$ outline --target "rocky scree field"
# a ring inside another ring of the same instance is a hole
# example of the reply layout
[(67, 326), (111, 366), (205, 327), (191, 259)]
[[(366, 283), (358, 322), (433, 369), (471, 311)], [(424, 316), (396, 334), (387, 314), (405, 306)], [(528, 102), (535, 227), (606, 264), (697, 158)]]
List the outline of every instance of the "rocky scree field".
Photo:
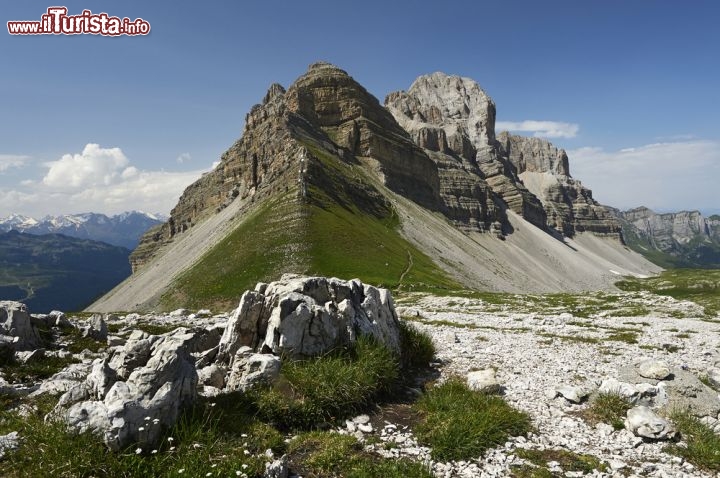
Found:
[[(180, 310), (165, 314), (65, 314), (31, 315), (23, 305), (4, 301), (0, 307), (2, 366), (0, 428), (0, 472), (5, 476), (363, 476), (456, 477), (636, 476), (711, 477), (720, 473), (720, 369), (720, 315), (696, 296), (695, 302), (653, 292), (653, 279), (628, 292), (583, 294), (520, 295), (461, 292), (446, 296), (409, 292), (395, 294), (355, 281), (287, 276), (244, 293), (237, 309), (227, 313)], [(658, 279), (678, 283), (678, 277), (668, 273)], [(703, 295), (713, 297), (711, 286)]]

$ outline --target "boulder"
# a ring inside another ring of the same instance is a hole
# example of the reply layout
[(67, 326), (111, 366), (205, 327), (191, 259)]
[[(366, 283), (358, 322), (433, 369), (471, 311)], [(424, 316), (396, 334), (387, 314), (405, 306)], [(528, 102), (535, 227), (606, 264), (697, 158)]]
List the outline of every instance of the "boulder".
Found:
[(671, 411), (677, 409), (692, 409), (697, 416), (717, 416), (720, 411), (720, 399), (717, 392), (706, 385), (696, 376), (690, 372), (679, 368), (671, 370), (671, 375), (662, 381), (644, 378), (640, 375), (635, 367), (630, 366), (619, 369), (619, 379), (632, 384), (639, 384), (646, 383), (657, 388), (660, 401), (656, 400), (654, 407), (660, 407), (664, 410)]
[(628, 410), (625, 422), (625, 427), (637, 436), (657, 440), (665, 440), (674, 438), (676, 431), (674, 427), (670, 422), (655, 414), (650, 408), (643, 406), (638, 406)]
[(398, 321), (390, 291), (363, 284), (358, 280), (344, 281), (334, 278), (286, 276), (280, 280), (244, 293), (221, 338), (217, 361), (229, 365), (240, 347), (246, 346), (257, 352), (269, 352), (294, 358), (320, 355), (335, 348), (353, 344), (359, 335), (370, 335), (393, 350), (399, 351), (399, 334)]
[(214, 364), (197, 370), (198, 376), (198, 385), (209, 386), (219, 389), (223, 389), (225, 382), (225, 372), (224, 368)]
[(256, 354), (248, 347), (242, 347), (236, 353), (228, 379), (226, 389), (229, 391), (246, 391), (256, 386), (263, 384), (271, 384), (279, 375), (281, 364), (281, 360), (276, 356), (269, 354)]
[(469, 372), (467, 378), (467, 385), (472, 390), (485, 393), (497, 393), (501, 390), (500, 383), (497, 381), (495, 369), (490, 368), (482, 370)]
[(108, 329), (107, 324), (101, 314), (94, 314), (88, 321), (84, 328), (83, 326), (82, 333), (83, 337), (89, 337), (95, 340), (102, 341), (106, 341), (108, 334)]
[(52, 310), (48, 315), (51, 319), (53, 323), (52, 325), (56, 327), (65, 328), (70, 328), (74, 326), (72, 324), (66, 316), (64, 312), (55, 310)]
[(578, 404), (582, 402), (589, 394), (587, 391), (579, 387), (571, 386), (562, 386), (556, 389), (556, 393), (558, 394), (568, 401), (572, 403)]
[[(191, 404), (196, 397), (197, 375), (192, 357), (187, 349), (199, 339), (191, 332), (181, 328), (158, 337), (151, 344), (148, 358), (133, 356), (133, 360), (127, 360), (132, 351), (122, 350), (124, 359), (114, 362), (125, 368), (124, 372), (129, 374), (126, 379), (112, 368), (114, 361), (96, 361), (85, 383), (91, 398), (70, 405), (69, 395), (82, 399), (83, 394), (76, 389), (68, 391), (59, 401), (65, 406), (70, 406), (65, 410), (55, 408), (53, 415), (62, 417), (69, 427), (79, 432), (91, 431), (101, 436), (108, 447), (116, 451), (134, 443), (144, 446), (153, 446), (159, 438), (162, 428), (173, 426), (182, 407)], [(144, 339), (141, 334), (136, 334), (136, 342)]]
[(287, 478), (289, 473), (288, 466), (288, 460), (287, 455), (283, 455), (281, 458), (265, 464), (265, 469), (264, 478)]
[(20, 302), (8, 301), (0, 301), (0, 335), (6, 336), (1, 342), (12, 344), (15, 350), (33, 350), (40, 347), (42, 342), (37, 329), (33, 324), (29, 313), (26, 306)]
[(20, 439), (19, 435), (17, 431), (14, 431), (5, 435), (0, 435), (0, 459), (4, 458), (5, 454), (10, 451), (16, 450), (19, 446)]
[(657, 380), (664, 380), (671, 375), (670, 368), (666, 362), (657, 360), (644, 360), (637, 365), (637, 372), (641, 377)]

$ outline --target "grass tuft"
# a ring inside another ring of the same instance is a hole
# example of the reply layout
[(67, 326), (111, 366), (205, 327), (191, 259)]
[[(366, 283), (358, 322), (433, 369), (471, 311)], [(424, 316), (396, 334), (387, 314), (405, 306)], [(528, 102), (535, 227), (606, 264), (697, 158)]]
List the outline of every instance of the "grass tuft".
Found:
[(711, 428), (701, 422), (687, 410), (673, 412), (671, 419), (681, 434), (687, 446), (673, 445), (667, 447), (667, 450), (676, 455), (681, 457), (695, 465), (703, 469), (715, 472), (720, 472), (720, 436), (715, 434)]
[(322, 432), (317, 431), (302, 434), (292, 440), (288, 446), (288, 452), (293, 469), (308, 478), (334, 477), (363, 478), (381, 477), (386, 478), (432, 478), (432, 474), (425, 465), (404, 460), (388, 460), (364, 451), (362, 446), (354, 437), (331, 432)]
[(415, 406), (424, 415), (424, 419), (416, 428), (416, 434), (421, 442), (431, 447), (433, 459), (441, 461), (473, 459), (482, 456), (486, 450), (502, 444), (511, 436), (523, 435), (531, 430), (530, 419), (528, 415), (511, 407), (499, 396), (480, 393), (470, 390), (462, 379), (452, 378), (446, 382), (429, 390)]
[(589, 474), (596, 470), (603, 472), (607, 471), (607, 466), (594, 456), (586, 454), (579, 454), (568, 450), (560, 449), (532, 450), (528, 449), (519, 449), (515, 451), (517, 456), (530, 462), (539, 467), (533, 470), (537, 473), (524, 476), (555, 476), (551, 474), (547, 475), (542, 474), (541, 470), (549, 471), (546, 467), (549, 462), (556, 462), (566, 472), (579, 472), (583, 474)]
[(583, 413), (584, 418), (593, 424), (600, 423), (606, 423), (611, 425), (614, 429), (619, 430), (624, 428), (624, 422), (627, 412), (633, 405), (628, 399), (616, 393), (608, 392), (600, 392), (591, 399), (590, 405)]
[(434, 357), (436, 350), (431, 338), (425, 333), (420, 331), (410, 324), (401, 320), (399, 324), (400, 326), (401, 352), (401, 364), (404, 369), (411, 369), (427, 367)]
[(399, 365), (397, 357), (387, 348), (366, 337), (360, 337), (354, 347), (333, 352), (321, 357), (304, 360), (284, 361), (280, 378), (271, 388), (258, 389), (250, 393), (261, 418), (282, 429), (312, 429), (329, 424), (367, 408), (375, 400), (389, 392), (399, 376)]

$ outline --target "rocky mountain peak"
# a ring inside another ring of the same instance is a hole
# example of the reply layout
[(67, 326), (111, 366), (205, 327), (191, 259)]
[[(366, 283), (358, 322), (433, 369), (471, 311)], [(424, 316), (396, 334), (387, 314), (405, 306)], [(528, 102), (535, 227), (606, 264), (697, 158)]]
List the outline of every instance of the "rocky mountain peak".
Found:
[(478, 83), (471, 79), (439, 72), (421, 76), (411, 85), (407, 92), (403, 91), (391, 93), (386, 97), (385, 104), (393, 113), (397, 121), (411, 134), (418, 144), (432, 150), (450, 149), (462, 157), (474, 157), (474, 149), (492, 146), (495, 141), (495, 104)]

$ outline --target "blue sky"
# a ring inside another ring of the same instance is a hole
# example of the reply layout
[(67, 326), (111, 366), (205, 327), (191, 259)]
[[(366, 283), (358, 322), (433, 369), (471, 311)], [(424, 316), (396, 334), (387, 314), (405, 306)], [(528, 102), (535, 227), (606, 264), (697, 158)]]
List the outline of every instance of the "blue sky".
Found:
[(623, 208), (644, 205), (660, 210), (693, 209), (720, 213), (717, 188), (720, 179), (720, 35), (718, 2), (618, 1), (379, 2), (305, 1), (223, 2), (65, 1), (71, 15), (86, 9), (151, 22), (149, 36), (113, 38), (89, 35), (65, 36), (14, 36), (7, 33), (5, 21), (38, 19), (52, 3), (28, 0), (2, 4), (0, 101), (0, 217), (15, 212), (36, 215), (92, 211), (113, 213), (132, 208), (168, 213), (183, 188), (208, 169), (241, 134), (247, 110), (261, 99), (271, 82), (288, 85), (318, 59), (333, 62), (347, 71), (382, 101), (391, 90), (406, 89), (421, 74), (439, 71), (474, 78), (496, 102), (500, 126), (526, 129), (518, 133), (544, 135), (570, 153), (572, 174), (592, 189), (600, 202)]

